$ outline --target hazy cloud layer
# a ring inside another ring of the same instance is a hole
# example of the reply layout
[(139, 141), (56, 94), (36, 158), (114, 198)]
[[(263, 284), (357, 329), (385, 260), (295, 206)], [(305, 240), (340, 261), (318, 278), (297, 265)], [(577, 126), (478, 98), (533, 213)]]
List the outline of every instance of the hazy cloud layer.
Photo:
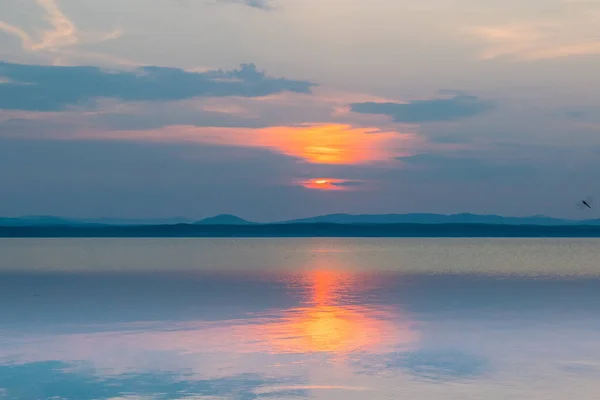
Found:
[(13, 109), (43, 111), (52, 111), (61, 110), (68, 106), (81, 104), (95, 98), (115, 98), (127, 101), (166, 101), (187, 99), (200, 96), (209, 96), (213, 97), (230, 96), (257, 97), (287, 91), (310, 94), (312, 83), (308, 82), (268, 77), (264, 72), (258, 71), (253, 64), (242, 64), (239, 69), (202, 72), (188, 72), (182, 69), (150, 66), (140, 68), (134, 71), (108, 71), (95, 67), (84, 66), (74, 67), (17, 64), (0, 62), (0, 75), (8, 81), (0, 85), (0, 109)]
[(390, 116), (395, 122), (414, 123), (441, 121), (449, 121), (474, 116), (485, 112), (491, 109), (492, 105), (490, 102), (482, 100), (475, 96), (465, 95), (458, 95), (448, 99), (419, 100), (406, 103), (396, 103), (392, 102), (380, 103), (375, 102), (351, 103), (351, 110), (358, 113), (369, 114), (378, 114)]

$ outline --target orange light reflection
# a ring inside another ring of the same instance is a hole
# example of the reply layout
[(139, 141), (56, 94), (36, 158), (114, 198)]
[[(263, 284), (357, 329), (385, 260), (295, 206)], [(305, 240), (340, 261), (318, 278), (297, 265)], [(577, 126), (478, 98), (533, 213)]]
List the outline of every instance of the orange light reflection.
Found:
[[(120, 349), (132, 350), (142, 348), (186, 354), (226, 353), (236, 355), (255, 353), (286, 354), (327, 354), (332, 362), (339, 361), (356, 352), (382, 353), (413, 348), (419, 340), (419, 334), (411, 320), (394, 309), (364, 304), (364, 291), (379, 287), (378, 282), (373, 285), (365, 277), (335, 265), (335, 258), (325, 257), (313, 269), (294, 277), (285, 278), (288, 286), (304, 290), (305, 298), (301, 306), (283, 310), (262, 313), (252, 318), (213, 322), (203, 322), (169, 323), (168, 327), (150, 327), (142, 331), (117, 331), (92, 334), (74, 334), (64, 336), (54, 347), (61, 355), (77, 359), (103, 356), (95, 351), (99, 348), (114, 349), (112, 354), (122, 354)], [(41, 348), (30, 354), (41, 356)]]
[(316, 269), (300, 276), (300, 285), (306, 288), (308, 298), (304, 307), (294, 308), (283, 312), (280, 321), (260, 326), (258, 334), (278, 353), (306, 353), (323, 352), (338, 356), (343, 356), (349, 353), (359, 351), (382, 351), (400, 345), (409, 345), (417, 340), (417, 333), (412, 328), (410, 321), (403, 319), (397, 322), (398, 316), (386, 310), (359, 304), (359, 292), (366, 289), (364, 281), (353, 273), (339, 269)]

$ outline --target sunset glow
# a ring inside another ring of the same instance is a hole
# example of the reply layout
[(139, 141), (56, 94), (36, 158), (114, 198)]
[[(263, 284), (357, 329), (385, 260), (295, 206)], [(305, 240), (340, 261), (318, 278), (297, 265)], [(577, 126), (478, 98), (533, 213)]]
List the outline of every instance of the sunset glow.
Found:
[(394, 131), (384, 131), (377, 128), (366, 128), (335, 124), (305, 124), (298, 126), (277, 126), (259, 129), (180, 126), (172, 126), (156, 130), (138, 131), (87, 132), (81, 135), (85, 138), (121, 140), (136, 140), (170, 142), (194, 142), (218, 145), (265, 148), (315, 164), (364, 164), (393, 161), (398, 157), (412, 155), (416, 148), (423, 144), (423, 139), (412, 133), (402, 133)]
[(310, 163), (323, 164), (360, 164), (387, 160), (394, 157), (395, 150), (400, 153), (405, 151), (409, 140), (413, 139), (413, 135), (403, 135), (397, 132), (389, 131), (381, 131), (375, 128), (360, 128), (347, 125), (330, 125), (309, 125), (298, 127), (276, 127), (264, 129), (256, 138), (256, 145), (278, 149), (285, 154), (302, 158)]

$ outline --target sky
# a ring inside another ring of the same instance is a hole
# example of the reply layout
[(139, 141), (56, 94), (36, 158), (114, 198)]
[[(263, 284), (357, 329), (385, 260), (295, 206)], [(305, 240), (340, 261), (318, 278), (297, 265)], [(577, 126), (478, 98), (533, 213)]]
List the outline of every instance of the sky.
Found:
[(65, 0), (5, 0), (0, 3), (0, 216), (51, 215), (78, 218), (202, 218), (225, 212), (256, 221), (272, 221), (331, 213), (475, 213), (520, 216), (541, 214), (570, 218), (598, 218), (594, 210), (575, 207), (580, 199), (597, 196), (600, 188), (600, 95), (597, 70), (600, 66), (600, 0), (417, 0), (155, 0)]

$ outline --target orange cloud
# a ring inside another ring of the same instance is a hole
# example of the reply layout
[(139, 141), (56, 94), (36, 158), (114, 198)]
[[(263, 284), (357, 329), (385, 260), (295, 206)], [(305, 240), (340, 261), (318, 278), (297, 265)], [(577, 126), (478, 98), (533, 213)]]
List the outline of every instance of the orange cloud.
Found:
[(393, 131), (381, 131), (376, 128), (357, 128), (347, 125), (331, 124), (327, 125), (306, 125), (298, 127), (277, 127), (265, 129), (262, 134), (257, 136), (256, 143), (260, 146), (274, 148), (285, 154), (302, 158), (311, 163), (324, 164), (362, 164), (377, 161), (384, 161), (398, 156), (391, 149), (397, 143), (398, 147), (403, 147), (400, 142), (406, 142), (414, 138), (413, 134), (405, 136)]
[(392, 130), (382, 130), (378, 128), (367, 128), (341, 124), (302, 124), (293, 126), (277, 126), (260, 129), (182, 126), (172, 126), (150, 131), (113, 131), (109, 132), (95, 131), (84, 133), (84, 137), (97, 139), (138, 140), (170, 142), (195, 142), (219, 145), (266, 148), (292, 157), (296, 157), (310, 163), (321, 164), (366, 164), (380, 162), (393, 161), (398, 157), (408, 156), (415, 153), (415, 148), (423, 144), (424, 140), (413, 133), (402, 133)]

